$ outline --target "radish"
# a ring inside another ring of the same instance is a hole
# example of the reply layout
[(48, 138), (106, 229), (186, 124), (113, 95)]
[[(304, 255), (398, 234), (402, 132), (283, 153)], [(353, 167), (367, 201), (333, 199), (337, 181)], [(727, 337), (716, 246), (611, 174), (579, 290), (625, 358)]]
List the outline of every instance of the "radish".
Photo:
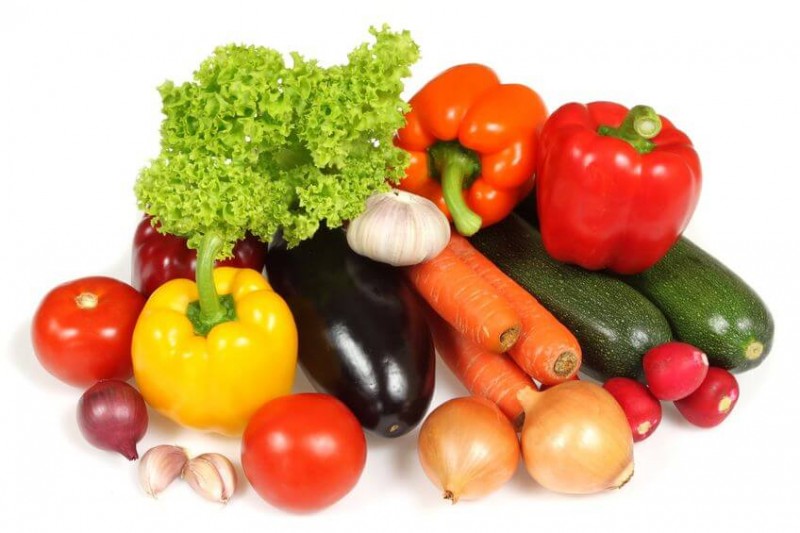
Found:
[(617, 401), (622, 408), (630, 425), (634, 441), (639, 442), (650, 436), (660, 424), (662, 416), (662, 408), (660, 403), (644, 385), (633, 379), (621, 377), (608, 379), (603, 386)]
[(708, 371), (707, 376), (697, 390), (685, 398), (674, 402), (679, 412), (691, 423), (697, 426), (707, 428), (713, 427), (721, 423), (731, 412), (739, 397), (739, 389), (737, 381), (731, 373), (721, 368), (711, 367)]
[(684, 398), (696, 390), (705, 379), (709, 366), (707, 355), (697, 348), (689, 344), (680, 342), (668, 342), (649, 350), (644, 356), (642, 361), (645, 379), (653, 395), (660, 400), (673, 401)]

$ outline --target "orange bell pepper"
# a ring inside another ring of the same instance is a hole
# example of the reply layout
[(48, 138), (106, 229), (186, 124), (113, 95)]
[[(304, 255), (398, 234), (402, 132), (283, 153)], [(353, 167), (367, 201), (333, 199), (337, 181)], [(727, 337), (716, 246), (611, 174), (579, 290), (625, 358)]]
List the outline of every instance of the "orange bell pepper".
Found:
[(526, 86), (517, 84), (502, 84), (490, 68), (477, 64), (466, 64), (450, 68), (429, 82), (410, 101), (411, 110), (406, 114), (406, 124), (397, 134), (394, 144), (410, 153), (411, 162), (398, 188), (433, 200), (453, 222), (458, 232), (467, 236), (506, 217), (520, 200), (532, 190), (536, 160), (536, 149), (539, 131), (547, 116), (546, 108), (538, 94)]

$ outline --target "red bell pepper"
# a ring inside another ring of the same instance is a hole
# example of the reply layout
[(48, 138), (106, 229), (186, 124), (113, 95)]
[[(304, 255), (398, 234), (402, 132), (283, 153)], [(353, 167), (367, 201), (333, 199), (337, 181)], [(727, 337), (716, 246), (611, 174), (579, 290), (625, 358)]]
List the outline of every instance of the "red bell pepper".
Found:
[[(147, 216), (139, 223), (134, 236), (132, 255), (132, 285), (147, 297), (161, 285), (170, 280), (180, 278), (195, 279), (195, 269), (197, 257), (196, 250), (187, 247), (187, 239), (177, 236), (159, 233), (151, 223), (151, 217)], [(222, 261), (218, 261), (217, 265), (241, 268), (250, 268), (260, 272), (265, 267), (267, 245), (251, 236), (234, 244), (232, 257)]]
[(540, 140), (540, 156), (537, 167), (537, 201), (544, 246), (553, 258), (594, 270), (606, 268), (618, 273), (629, 274), (641, 272), (656, 263), (676, 241), (687, 225), (698, 201), (701, 188), (700, 161), (688, 137), (650, 107), (638, 105), (630, 110), (620, 105), (606, 102), (597, 102), (586, 105), (575, 103), (566, 104), (553, 113), (543, 128)]

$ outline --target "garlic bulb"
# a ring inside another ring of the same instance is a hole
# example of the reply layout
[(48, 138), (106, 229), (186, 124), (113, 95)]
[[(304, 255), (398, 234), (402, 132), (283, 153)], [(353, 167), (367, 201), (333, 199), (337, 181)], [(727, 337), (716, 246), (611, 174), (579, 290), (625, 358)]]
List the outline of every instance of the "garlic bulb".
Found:
[(417, 264), (435, 257), (444, 249), (450, 238), (450, 224), (445, 216), (434, 203), (427, 199), (404, 191), (394, 190), (389, 192), (373, 194), (367, 201), (365, 212), (350, 222), (347, 231), (347, 241), (353, 251), (374, 260), (396, 266), (405, 266)]

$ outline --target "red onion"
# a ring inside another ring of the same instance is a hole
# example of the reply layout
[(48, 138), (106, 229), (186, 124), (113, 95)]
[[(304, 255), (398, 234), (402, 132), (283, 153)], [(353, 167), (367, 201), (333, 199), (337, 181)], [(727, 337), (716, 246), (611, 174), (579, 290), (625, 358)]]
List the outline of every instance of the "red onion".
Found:
[(148, 421), (148, 416), (145, 402), (137, 390), (125, 382), (118, 380), (102, 380), (85, 391), (78, 404), (78, 421), (81, 432), (88, 442), (97, 448), (118, 452), (130, 460), (139, 459), (136, 445), (146, 432)]

